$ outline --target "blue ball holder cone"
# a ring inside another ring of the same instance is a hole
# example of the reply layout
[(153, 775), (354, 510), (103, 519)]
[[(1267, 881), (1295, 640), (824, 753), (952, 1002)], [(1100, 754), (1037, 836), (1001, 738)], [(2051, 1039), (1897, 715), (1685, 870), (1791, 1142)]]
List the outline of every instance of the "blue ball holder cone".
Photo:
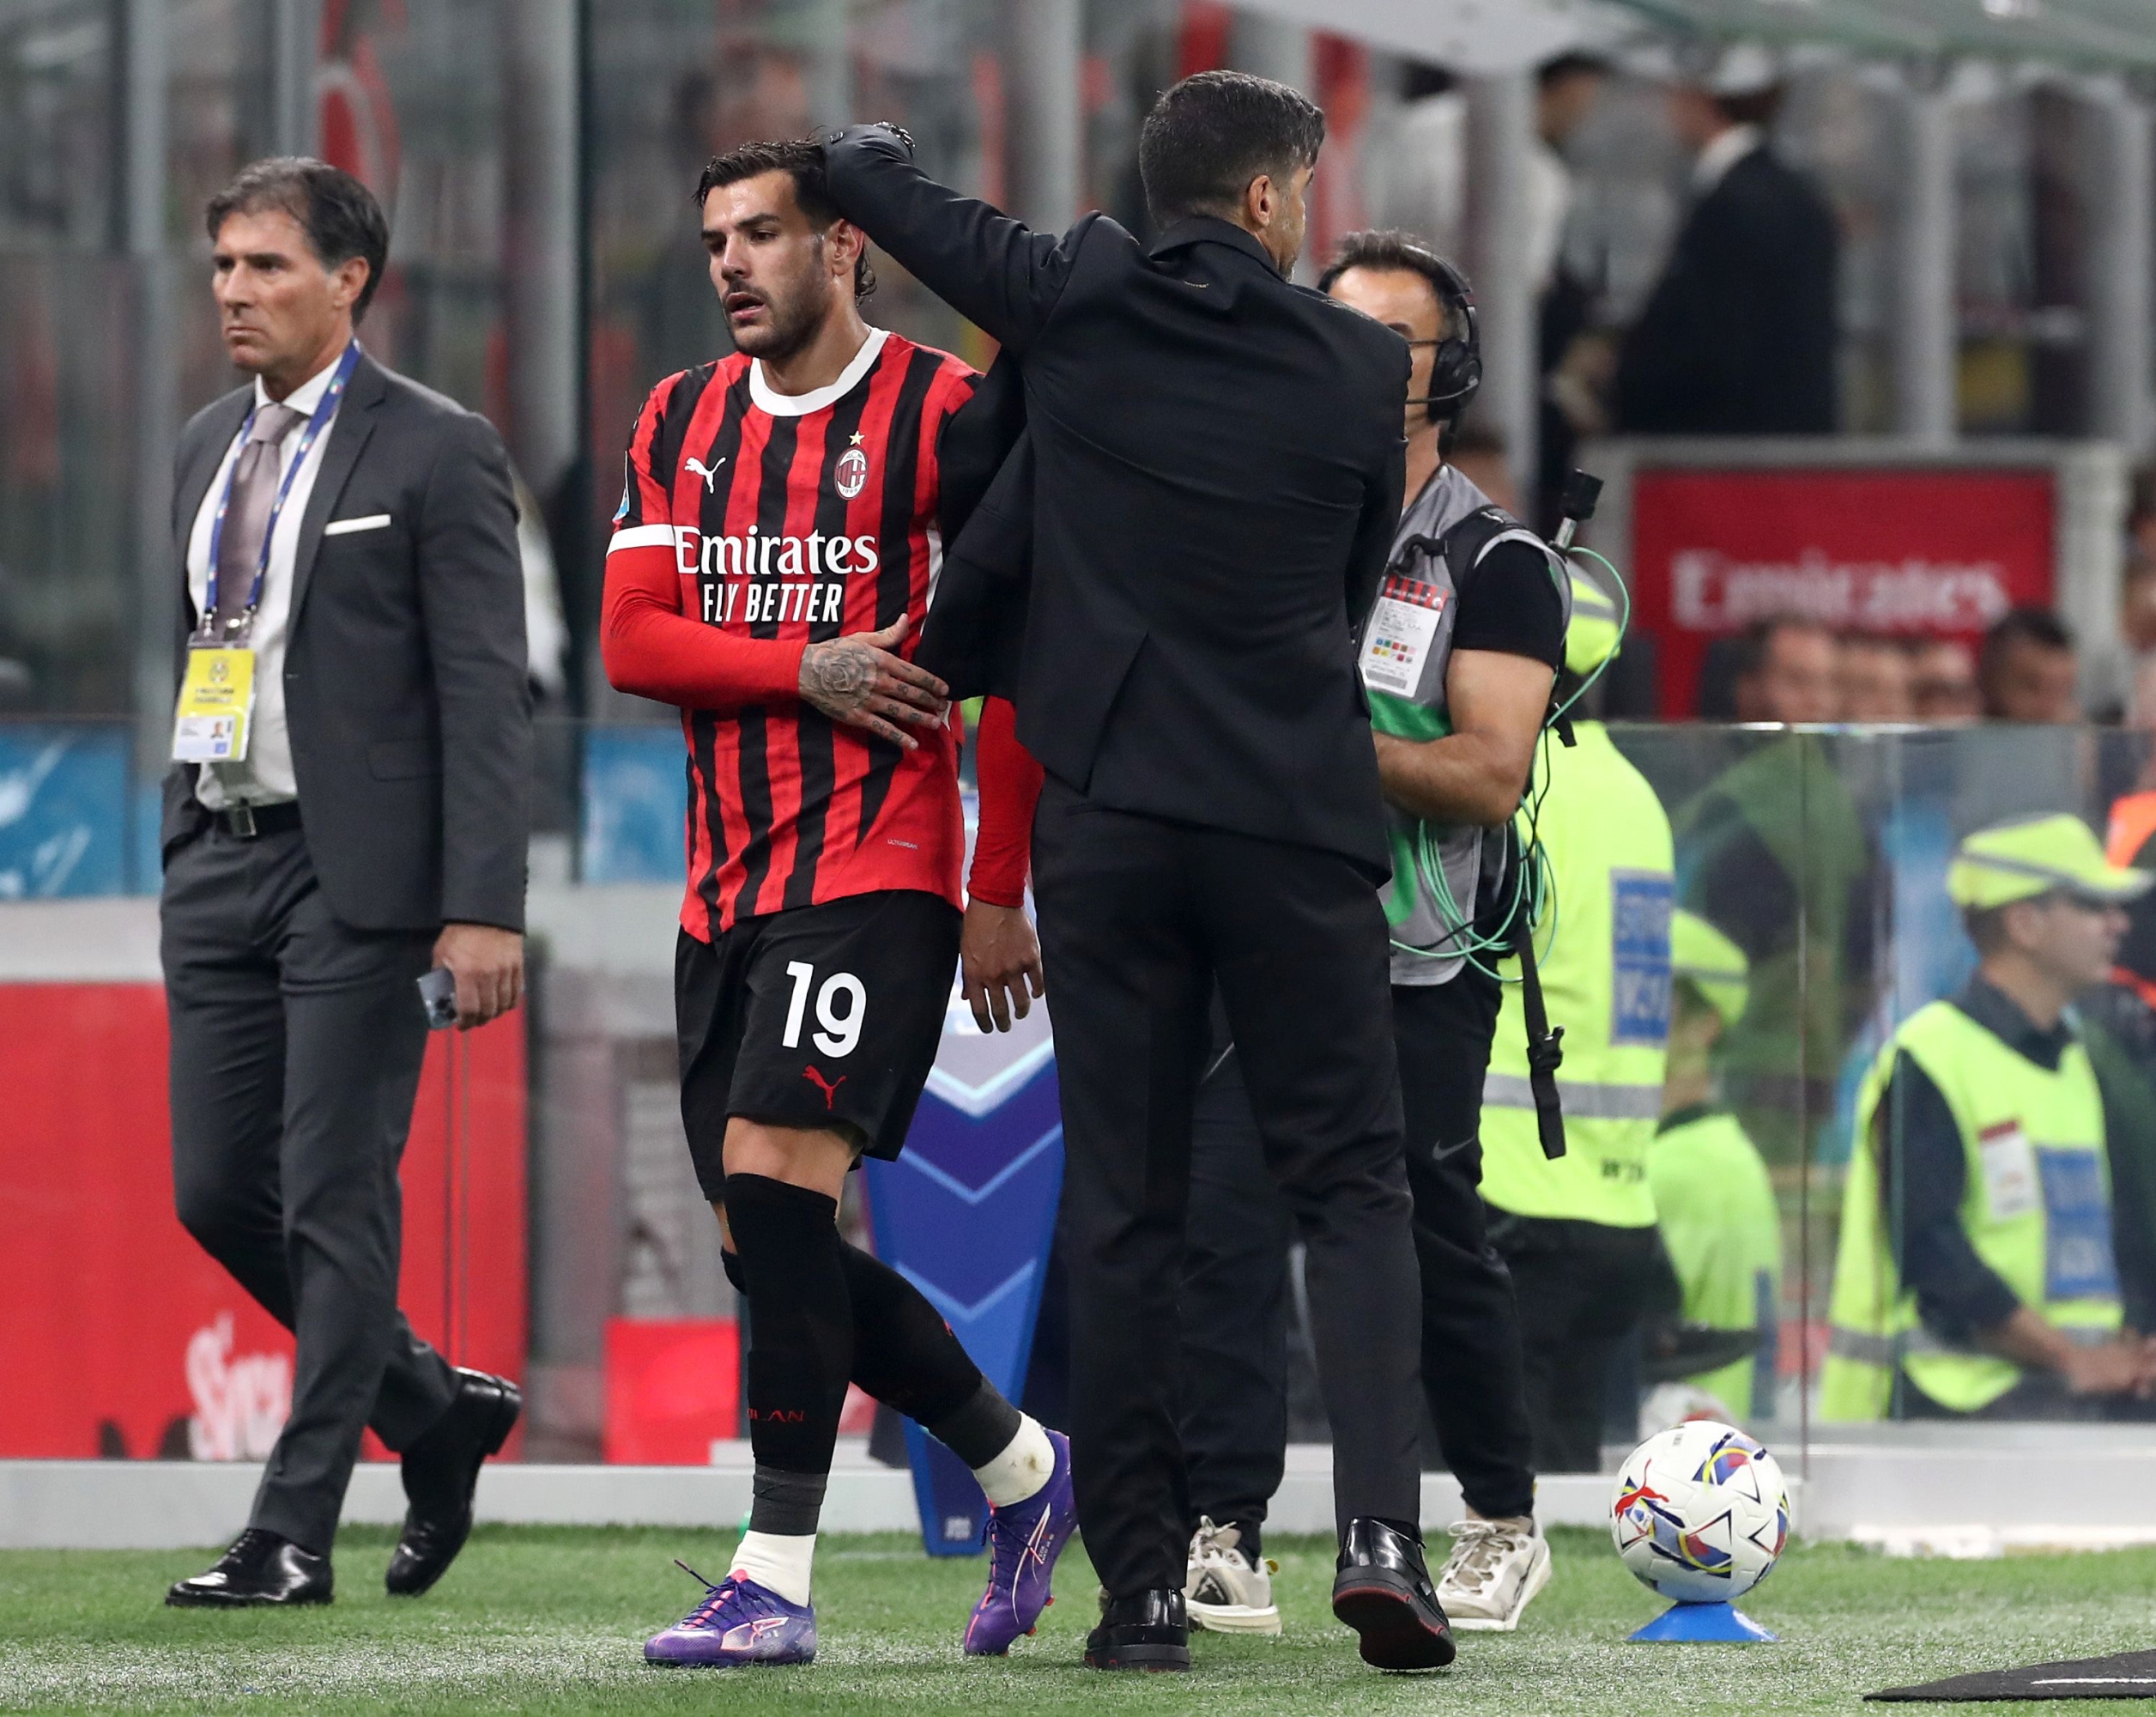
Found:
[(1726, 1602), (1677, 1602), (1662, 1615), (1627, 1636), (1630, 1642), (1759, 1643), (1777, 1641), (1777, 1636)]

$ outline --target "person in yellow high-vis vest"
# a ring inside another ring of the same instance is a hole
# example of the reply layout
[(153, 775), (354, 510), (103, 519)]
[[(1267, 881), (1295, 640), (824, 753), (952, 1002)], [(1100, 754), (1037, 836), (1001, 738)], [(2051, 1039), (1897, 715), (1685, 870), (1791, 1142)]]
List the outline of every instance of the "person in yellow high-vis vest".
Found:
[[(1492, 1215), (1491, 1239), (1511, 1270), (1518, 1310), (1537, 1471), (1578, 1471), (1599, 1469), (1606, 1377), (1620, 1344), (1650, 1310), (1675, 1312), (1668, 1264), (1660, 1247), (1646, 1161), (1661, 1112), (1669, 1005), (1673, 848), (1669, 820), (1648, 781), (1618, 750), (1601, 722), (1577, 722), (1572, 745), (1547, 743), (1536, 830), (1545, 852), (1548, 892), (1537, 919), (1535, 944), (1549, 1018), (1565, 1028), (1558, 1081), (1568, 1148), (1562, 1158), (1545, 1159), (1537, 1136), (1516, 956), (1499, 968), (1506, 983), (1482, 1099), (1482, 1194)], [(1584, 625), (1578, 598), (1567, 640), (1566, 670), (1584, 677), (1615, 647), (1616, 627)]]
[(1766, 1165), (1735, 1115), (1719, 1102), (1711, 1056), (1724, 1031), (1744, 1014), (1749, 998), (1749, 964), (1739, 947), (1705, 919), (1680, 908), (1672, 917), (1672, 1013), (1662, 1117), (1648, 1157), (1649, 1181), (1662, 1239), (1683, 1290), (1682, 1321), (1697, 1328), (1751, 1333), (1753, 1354), (1686, 1377), (1684, 1382), (1718, 1400), (1738, 1420), (1772, 1416), (1781, 1254), (1779, 1211)]
[(1896, 1417), (2105, 1418), (2156, 1414), (2156, 1344), (2123, 1325), (2104, 1096), (2069, 1004), (2077, 992), (2107, 975), (2126, 925), (2123, 903), (2147, 891), (2156, 877), (2109, 864), (2086, 825), (2064, 814), (1994, 826), (1969, 835), (1957, 849), (1947, 881), (1981, 962), (1962, 993), (1922, 1008), (1896, 1029), (1860, 1093), (1856, 1145), (1845, 1188), (1820, 1404), (1822, 1418), (1844, 1421)]

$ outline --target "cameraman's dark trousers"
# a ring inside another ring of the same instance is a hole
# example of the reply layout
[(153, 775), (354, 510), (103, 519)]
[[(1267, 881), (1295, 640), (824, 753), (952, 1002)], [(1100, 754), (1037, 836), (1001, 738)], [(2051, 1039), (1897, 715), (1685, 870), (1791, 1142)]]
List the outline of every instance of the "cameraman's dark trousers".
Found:
[(1178, 1321), (1194, 1101), (1206, 1054), (1214, 982), (1238, 1046), (1267, 1168), (1293, 1196), (1303, 1236), (1322, 1392), (1333, 1432), (1337, 1522), (1372, 1516), (1417, 1532), (1420, 1504), (1418, 1345), (1420, 1303), (1392, 1034), (1386, 928), (1372, 878), (1344, 855), (1110, 809), (1089, 802), (1051, 776), (1036, 820), (1033, 854), (1045, 971), (1052, 995), (1067, 1154), (1060, 1230), (1070, 1283), (1074, 1463), (1080, 1520), (1100, 1581), (1113, 1597), (1184, 1584), (1190, 1508), (1176, 1421)]
[[(1460, 1483), (1466, 1505), (1486, 1519), (1519, 1517), (1533, 1513), (1532, 1437), (1525, 1407), (1520, 1327), (1508, 1269), (1489, 1241), (1480, 1191), (1480, 1101), (1501, 994), (1495, 980), (1469, 967), (1442, 986), (1396, 986), (1391, 993), (1421, 1299), (1421, 1376), (1442, 1460)], [(1197, 1100), (1183, 1305), (1182, 1429), (1193, 1515), (1244, 1527), (1245, 1547), (1253, 1543), (1284, 1472), (1287, 1395), (1288, 1251), (1296, 1227), (1290, 1201), (1266, 1174), (1245, 1081), (1245, 1057), (1219, 1036)]]

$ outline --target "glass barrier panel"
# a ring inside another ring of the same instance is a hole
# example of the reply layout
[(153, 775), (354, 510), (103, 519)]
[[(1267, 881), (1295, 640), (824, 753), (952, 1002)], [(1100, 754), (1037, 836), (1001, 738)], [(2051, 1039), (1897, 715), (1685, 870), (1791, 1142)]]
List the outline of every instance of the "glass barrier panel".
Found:
[[(1731, 1419), (1786, 1450), (1993, 1438), (2009, 1424), (2110, 1423), (2123, 1438), (2147, 1417), (2139, 1337), (2156, 1316), (2156, 905), (2124, 866), (2156, 863), (2156, 774), (2150, 736), (2124, 731), (1991, 727), (1799, 730), (1620, 725), (1563, 758), (1535, 825), (1555, 882), (1537, 947), (1553, 1022), (1567, 1027), (1568, 1128), (1590, 1202), (1547, 1204), (1505, 1164), (1500, 1088), (1485, 1094), (1485, 1186), (1499, 1222), (1655, 1223), (1662, 1260), (1608, 1278), (1626, 1316), (1552, 1374), (1604, 1402), (1592, 1465), (1658, 1426), (1697, 1411)], [(431, 1041), (404, 1157), (403, 1306), (416, 1331), (454, 1358), (525, 1380), (524, 1458), (705, 1462), (741, 1429), (738, 1308), (683, 1144), (672, 1016), (685, 787), (676, 729), (660, 723), (547, 725), (539, 791), (560, 812), (534, 840), (528, 1006), (503, 1023)], [(157, 911), (156, 783), (139, 774), (127, 722), (0, 723), (0, 1079), (11, 1107), (0, 1144), (0, 1323), (21, 1364), (0, 1456), (235, 1458), (266, 1448), (289, 1393), (289, 1340), (175, 1216)], [(1299, 1441), (1327, 1435), (1300, 1317), (1290, 1337), (1290, 1420)], [(1056, 1338), (1043, 1336), (1028, 1385), (1055, 1392)], [(1656, 897), (1672, 915), (1667, 976), (1650, 951)], [(1629, 1021), (1664, 1007), (1644, 1061)], [(867, 1241), (873, 1212), (855, 1195), (845, 1219)], [(1598, 922), (1577, 878), (1608, 891)], [(866, 1437), (873, 1414), (857, 1400), (848, 1429)]]

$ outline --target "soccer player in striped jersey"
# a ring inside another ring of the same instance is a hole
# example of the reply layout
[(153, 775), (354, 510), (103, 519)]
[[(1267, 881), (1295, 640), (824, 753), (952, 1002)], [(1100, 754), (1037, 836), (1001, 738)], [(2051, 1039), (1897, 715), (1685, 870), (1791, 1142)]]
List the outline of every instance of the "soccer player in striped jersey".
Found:
[(736, 353), (662, 381), (639, 416), (607, 563), (602, 646), (615, 687), (680, 706), (688, 754), (687, 885), (675, 962), (683, 1119), (699, 1183), (724, 1226), (726, 1269), (751, 1306), (746, 1392), (755, 1467), (751, 1515), (727, 1578), (645, 1648), (653, 1664), (803, 1663), (815, 1653), (809, 1572), (818, 1519), (848, 1381), (919, 1421), (973, 1469), (991, 1503), (991, 1580), (966, 1631), (968, 1653), (1001, 1653), (1039, 1617), (1054, 1562), (1075, 1525), (1068, 1444), (1003, 1399), (911, 1283), (840, 1237), (835, 1221), (845, 1178), (863, 1154), (896, 1156), (934, 1059), (961, 948), (967, 996), (983, 1028), (1024, 1013), (1040, 989), (1038, 946), (1021, 908), (1025, 843), (1006, 828), (1027, 814), (1033, 785), (1006, 707), (991, 707), (980, 742), (983, 832), (966, 901), (957, 764), (960, 735), (942, 683), (910, 659), (941, 561), (942, 435), (978, 379), (960, 361), (865, 324), (858, 303), (874, 288), (862, 235), (829, 204), (815, 145), (758, 143), (711, 161), (696, 191), (704, 238)]

